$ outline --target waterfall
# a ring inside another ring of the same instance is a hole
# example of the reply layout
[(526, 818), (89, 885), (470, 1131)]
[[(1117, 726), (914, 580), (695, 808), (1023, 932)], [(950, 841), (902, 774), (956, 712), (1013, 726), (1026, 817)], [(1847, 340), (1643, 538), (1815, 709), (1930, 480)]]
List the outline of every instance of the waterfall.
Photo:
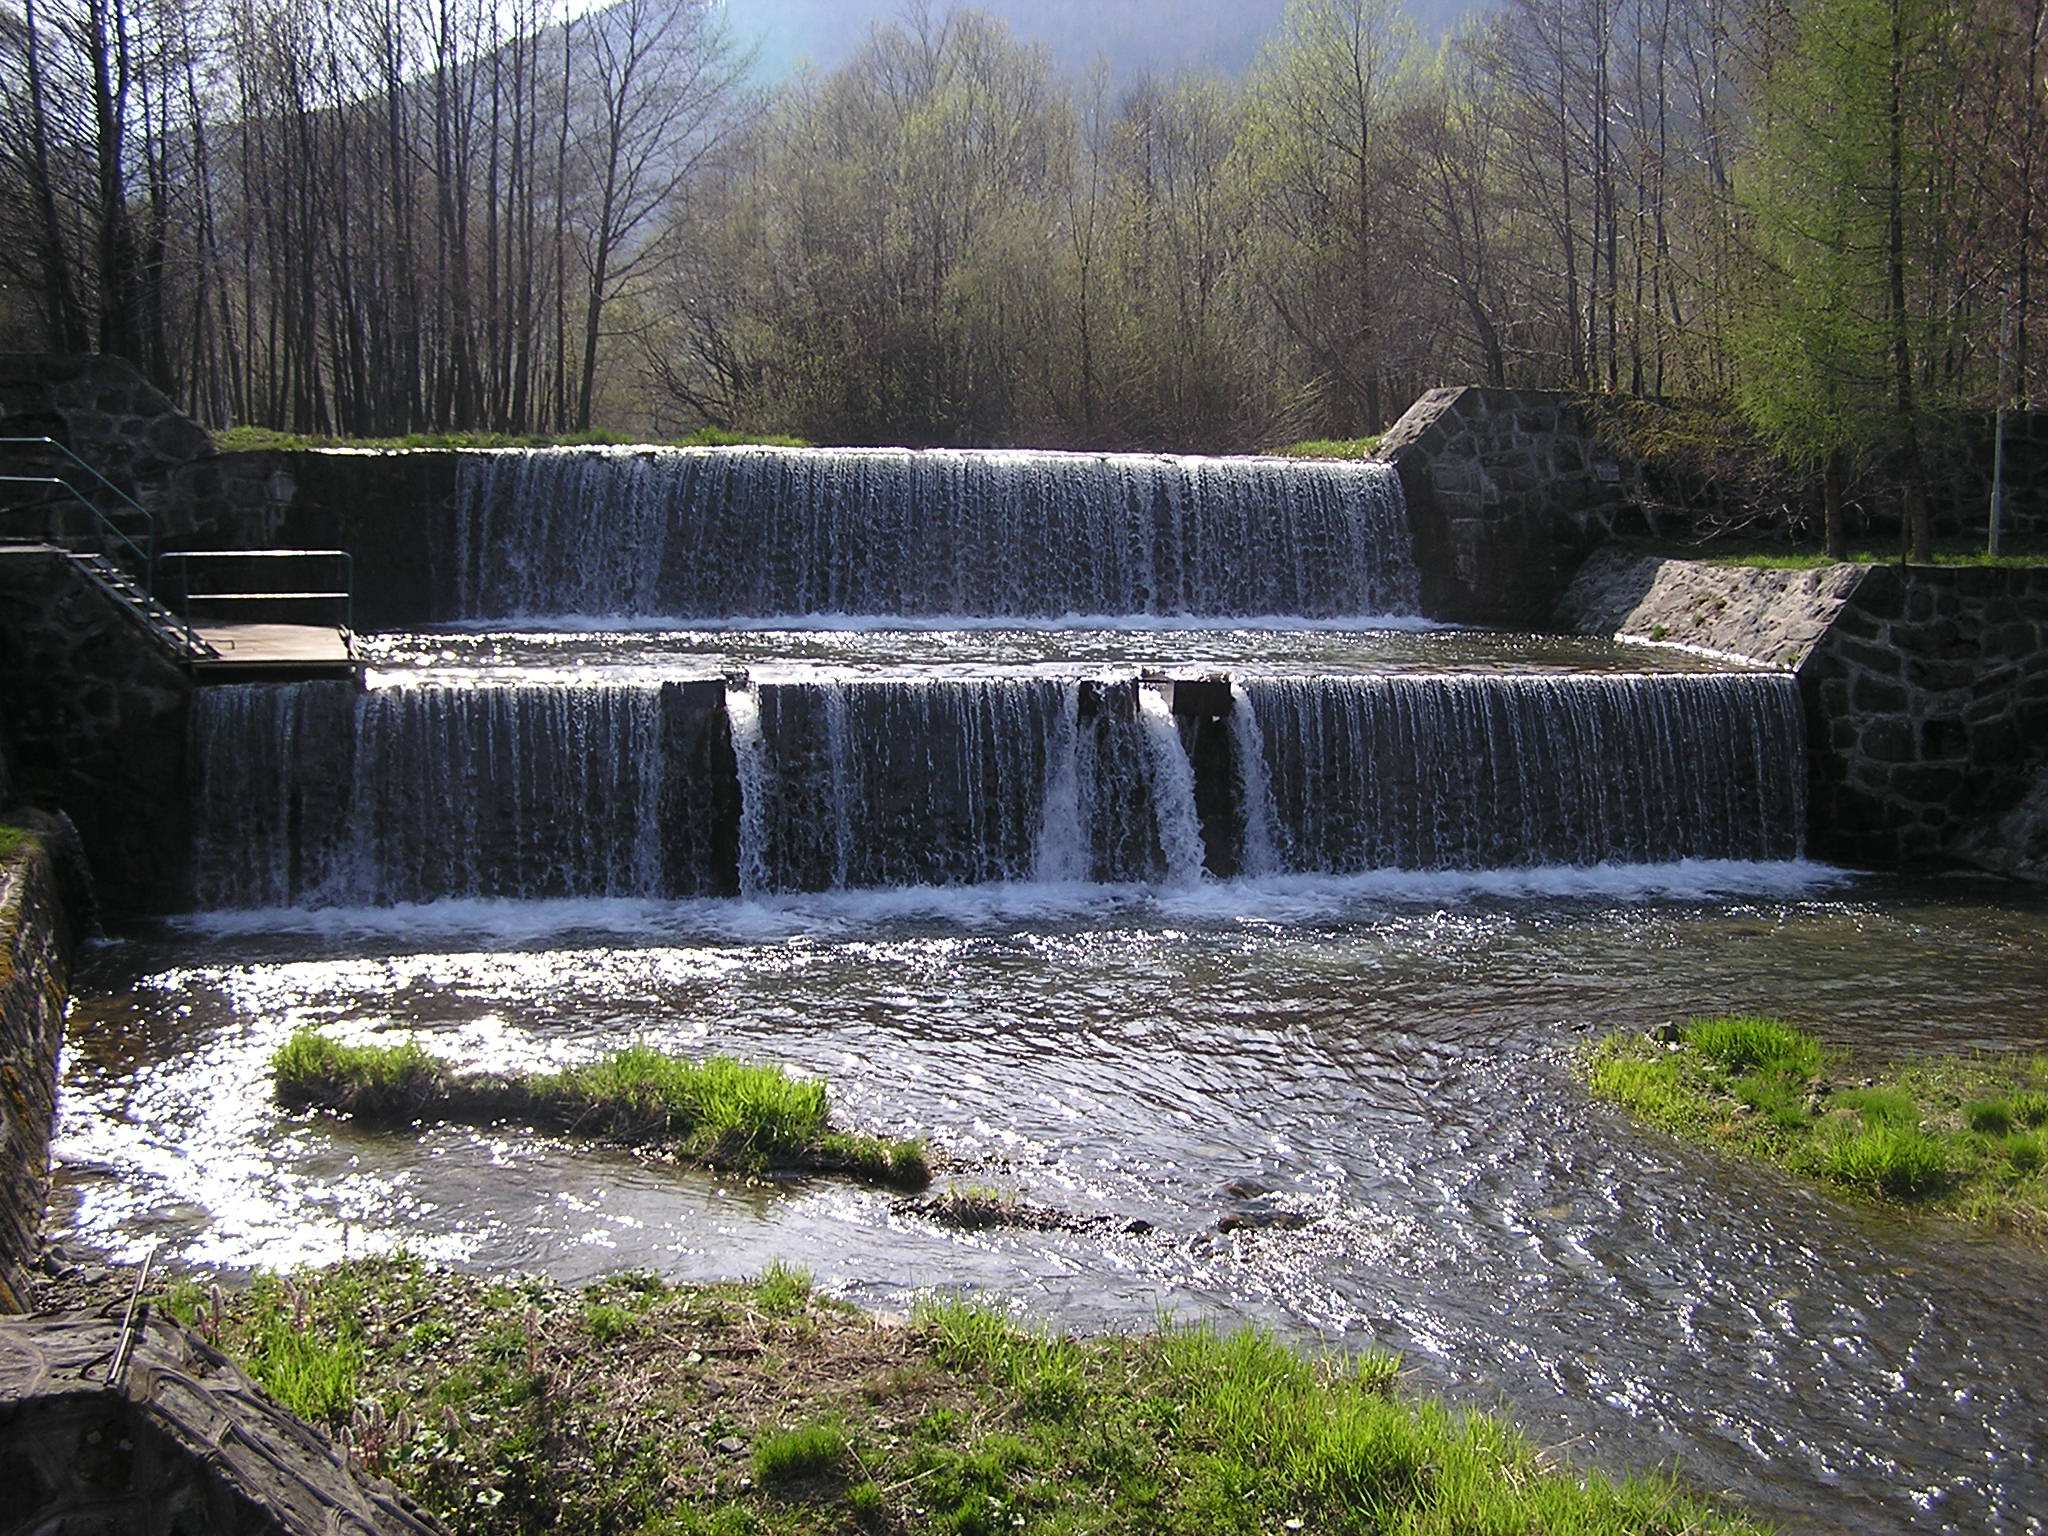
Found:
[(1095, 760), (1093, 731), (1084, 730), (1080, 717), (1080, 685), (1070, 682), (1062, 687), (1059, 713), (1049, 756), (1048, 774), (1032, 866), (1033, 879), (1048, 883), (1087, 881), (1092, 876)]
[(1805, 823), (1804, 727), (1796, 687), (1788, 677), (1741, 675), (1555, 677), (1475, 676), (1250, 680), (1242, 689), (1252, 708), (1238, 739), (1259, 735), (1268, 807), (1281, 867), (1294, 872), (1347, 873), (1381, 868), (1468, 869), (1549, 864), (1655, 863), (1695, 857), (1753, 860), (1797, 857)]
[(1760, 675), (1245, 678), (1231, 686), (1228, 722), (1177, 714), (1166, 693), (1132, 679), (1075, 681), (1023, 676), (897, 680), (847, 675), (788, 682), (377, 688), (358, 694), (345, 684), (255, 685), (201, 690), (193, 703), (194, 897), (206, 907), (409, 903), (448, 897), (678, 897), (1019, 881), (1199, 883), (1206, 867), (1264, 875), (1797, 857), (1804, 823), (1804, 723), (1791, 679)]
[(1202, 878), (1205, 850), (1196, 807), (1196, 791), (1193, 767), (1182, 740), (1179, 725), (1164, 698), (1156, 690), (1141, 687), (1138, 699), (1149, 771), (1153, 806), (1165, 865), (1164, 882), (1175, 887), (1197, 885)]
[(1244, 683), (1233, 681), (1231, 727), (1232, 764), (1242, 823), (1240, 873), (1251, 879), (1281, 873), (1278, 849), (1279, 842), (1265, 744), (1256, 707)]
[(769, 798), (768, 771), (760, 721), (759, 700), (750, 688), (727, 690), (726, 701), (741, 804), (737, 880), (740, 893), (752, 899), (771, 888), (765, 856), (764, 819)]
[(464, 454), (455, 509), (453, 589), (440, 595), (448, 617), (475, 619), (580, 615), (690, 619), (830, 615), (1056, 618), (1069, 615), (1291, 616), (1329, 618), (1416, 611), (1418, 579), (1398, 479), (1378, 464), (987, 451), (739, 449), (687, 450), (534, 450)]

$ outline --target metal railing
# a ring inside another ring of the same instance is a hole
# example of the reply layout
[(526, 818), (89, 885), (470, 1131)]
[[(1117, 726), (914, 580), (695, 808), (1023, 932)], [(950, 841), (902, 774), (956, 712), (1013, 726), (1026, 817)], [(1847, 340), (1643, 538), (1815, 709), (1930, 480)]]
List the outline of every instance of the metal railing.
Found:
[[(170, 551), (161, 557), (166, 567), (176, 565), (176, 582), (184, 611), (189, 615), (195, 605), (224, 605), (232, 609), (248, 605), (337, 604), (340, 630), (347, 636), (353, 636), (353, 557), (347, 550), (246, 550)], [(258, 590), (210, 587), (205, 591), (194, 587), (194, 567), (216, 566), (230, 569), (243, 564), (267, 566), (275, 562), (303, 564), (331, 563), (338, 577), (330, 588), (280, 589), (274, 582)]]
[[(69, 510), (63, 495), (83, 508), (96, 526), (97, 534), (87, 551), (81, 552), (68, 532), (45, 525), (39, 540), (74, 556), (96, 555), (118, 574), (121, 564), (119, 552), (125, 549), (139, 569), (130, 578), (140, 583), (131, 589), (140, 599), (123, 592), (103, 571), (94, 569), (91, 559), (80, 558), (77, 564), (118, 603), (129, 609), (183, 661), (211, 653), (209, 648), (185, 616), (173, 613), (158, 600), (154, 591), (154, 551), (139, 544), (69, 482), (53, 476), (0, 475), (0, 485), (30, 485), (62, 493), (34, 510)], [(143, 536), (154, 546), (153, 528)], [(4, 509), (9, 512), (24, 510), (18, 506)], [(162, 636), (165, 629), (173, 639)]]

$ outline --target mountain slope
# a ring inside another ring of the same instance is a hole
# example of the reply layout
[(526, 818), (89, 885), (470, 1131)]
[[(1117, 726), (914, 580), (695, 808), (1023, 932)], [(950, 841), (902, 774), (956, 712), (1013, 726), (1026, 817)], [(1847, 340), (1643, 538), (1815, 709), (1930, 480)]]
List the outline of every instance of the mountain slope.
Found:
[[(975, 8), (1004, 20), (1022, 40), (1047, 45), (1061, 71), (1080, 76), (1099, 58), (1106, 59), (1115, 80), (1126, 83), (1146, 73), (1167, 76), (1186, 70), (1240, 77), (1249, 67), (1285, 12), (1286, 0), (972, 0)], [(847, 61), (875, 25), (901, 21), (906, 10), (903, 0), (720, 0), (739, 44), (759, 47), (757, 74), (765, 83), (779, 80), (805, 65), (825, 72)], [(1434, 35), (1447, 20), (1470, 6), (1470, 0), (1412, 0), (1408, 11), (1426, 35)], [(932, 13), (942, 16), (948, 8), (944, 0), (933, 0)]]

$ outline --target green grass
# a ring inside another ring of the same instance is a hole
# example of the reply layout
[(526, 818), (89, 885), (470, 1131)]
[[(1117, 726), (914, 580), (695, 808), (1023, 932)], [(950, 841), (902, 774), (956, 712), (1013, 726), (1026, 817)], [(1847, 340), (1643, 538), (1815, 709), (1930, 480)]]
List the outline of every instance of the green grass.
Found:
[(440, 1089), (443, 1065), (416, 1043), (409, 1041), (395, 1046), (347, 1045), (313, 1029), (299, 1029), (271, 1058), (278, 1102), (289, 1108), (326, 1107), (371, 1118), (411, 1117)]
[(200, 1328), (253, 1370), (273, 1353), (277, 1325), (298, 1326), (339, 1363), (317, 1381), (263, 1366), (350, 1437), (359, 1465), (396, 1483), (457, 1536), (572, 1530), (610, 1536), (792, 1535), (856, 1529), (1005, 1535), (1012, 1532), (1245, 1536), (1266, 1532), (1573, 1533), (1577, 1536), (1704, 1536), (1758, 1529), (1712, 1508), (1668, 1475), (1618, 1480), (1572, 1472), (1494, 1415), (1462, 1411), (1404, 1392), (1394, 1356), (1303, 1355), (1264, 1332), (1164, 1325), (1150, 1334), (1081, 1339), (1020, 1327), (1003, 1313), (962, 1298), (925, 1301), (906, 1325), (884, 1324), (809, 1293), (771, 1313), (752, 1303), (786, 1284), (771, 1274), (750, 1286), (669, 1287), (651, 1276), (622, 1276), (578, 1293), (531, 1281), (510, 1285), (392, 1258), (258, 1282), (210, 1311), (189, 1285), (172, 1288)]
[(720, 1056), (692, 1061), (635, 1045), (594, 1063), (526, 1080), (534, 1096), (572, 1106), (578, 1115), (601, 1114), (636, 1127), (639, 1133), (676, 1136), (701, 1153), (789, 1155), (803, 1151), (825, 1133), (830, 1103), (823, 1081), (794, 1078), (778, 1067), (748, 1064)]
[(823, 1081), (793, 1077), (781, 1068), (716, 1057), (696, 1061), (633, 1045), (590, 1064), (551, 1073), (461, 1076), (415, 1043), (387, 1047), (346, 1045), (314, 1029), (296, 1032), (271, 1058), (277, 1098), (288, 1109), (328, 1109), (370, 1124), (410, 1123), (425, 1117), (488, 1123), (519, 1121), (633, 1142), (660, 1142), (711, 1166), (747, 1169), (774, 1167), (809, 1169), (914, 1189), (930, 1183), (929, 1157), (923, 1140), (892, 1140), (832, 1130), (829, 1093)]
[(343, 448), (385, 450), (445, 450), (609, 446), (720, 447), (744, 446), (809, 447), (807, 440), (784, 435), (743, 433), (707, 426), (685, 436), (662, 439), (630, 437), (604, 431), (546, 435), (485, 432), (420, 433), (384, 438), (350, 438), (287, 433), (259, 427), (232, 427), (214, 433), (215, 446), (222, 452), (283, 452)]
[(849, 1444), (845, 1429), (836, 1421), (823, 1421), (765, 1435), (755, 1443), (753, 1454), (754, 1476), (764, 1488), (787, 1492), (795, 1485), (840, 1478), (849, 1462)]
[(33, 834), (23, 827), (9, 823), (0, 822), (0, 862), (13, 860), (33, 843)]
[(1293, 443), (1280, 450), (1281, 456), (1294, 458), (1332, 460), (1366, 460), (1376, 456), (1384, 437), (1384, 433), (1355, 439), (1313, 439)]
[(1669, 1046), (1634, 1036), (1611, 1036), (1591, 1049), (1584, 1066), (1593, 1092), (1663, 1130), (1721, 1145), (1867, 1199), (1942, 1212), (1998, 1230), (2048, 1238), (2048, 1058), (1937, 1058), (1874, 1072), (1807, 1032), (1773, 1019), (1732, 1016), (1696, 1020)]

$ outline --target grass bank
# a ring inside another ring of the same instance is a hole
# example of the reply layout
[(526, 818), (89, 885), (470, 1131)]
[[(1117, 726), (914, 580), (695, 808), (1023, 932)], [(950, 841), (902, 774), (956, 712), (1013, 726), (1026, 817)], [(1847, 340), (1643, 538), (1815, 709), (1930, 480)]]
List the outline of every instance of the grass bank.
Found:
[(805, 439), (787, 436), (750, 434), (706, 426), (684, 437), (658, 439), (625, 436), (603, 431), (550, 435), (483, 432), (421, 433), (381, 438), (353, 438), (287, 433), (259, 427), (232, 427), (214, 433), (215, 446), (223, 452), (298, 451), (341, 448), (381, 450), (425, 449), (440, 450), (611, 446), (730, 447), (741, 446), (812, 447)]
[(589, 1064), (552, 1073), (460, 1074), (413, 1042), (389, 1047), (347, 1045), (315, 1030), (299, 1030), (271, 1060), (278, 1102), (291, 1109), (325, 1109), (373, 1126), (403, 1125), (426, 1119), (490, 1125), (510, 1121), (637, 1144), (658, 1144), (703, 1165), (742, 1170), (775, 1169), (839, 1174), (907, 1189), (921, 1189), (931, 1181), (926, 1151), (921, 1140), (894, 1141), (833, 1130), (826, 1084), (794, 1077), (776, 1067), (748, 1064), (720, 1057), (692, 1061), (636, 1045)]
[(363, 1465), (396, 1483), (460, 1536), (566, 1529), (598, 1536), (796, 1536), (827, 1532), (1085, 1533), (1422, 1532), (1733, 1533), (1756, 1528), (1716, 1513), (1667, 1479), (1608, 1480), (1558, 1467), (1502, 1421), (1404, 1394), (1392, 1357), (1309, 1360), (1262, 1334), (1171, 1328), (1146, 1336), (1079, 1340), (1020, 1331), (999, 1313), (958, 1301), (933, 1301), (894, 1326), (814, 1295), (804, 1273), (777, 1267), (753, 1284), (674, 1288), (648, 1276), (622, 1276), (577, 1293), (534, 1281), (508, 1285), (388, 1258), (258, 1281), (244, 1293), (175, 1286), (166, 1301), (296, 1412), (348, 1437)]
[(1952, 1215), (1995, 1230), (2048, 1239), (2048, 1056), (1944, 1057), (1878, 1068), (1781, 1021), (1741, 1015), (1697, 1019), (1667, 1040), (1622, 1034), (1598, 1042), (1585, 1059), (1592, 1091), (1664, 1130), (1723, 1146), (1865, 1198)]
[(1281, 456), (1294, 458), (1332, 460), (1364, 460), (1373, 458), (1378, 453), (1384, 434), (1355, 439), (1339, 440), (1307, 440), (1294, 443), (1280, 450)]
[[(1817, 545), (1777, 541), (1754, 543), (1715, 540), (1695, 544), (1649, 540), (1620, 541), (1639, 553), (1724, 567), (1787, 571), (1819, 570), (1841, 563), (1864, 565), (1898, 564), (1898, 549), (1863, 548), (1851, 551), (1842, 562), (1832, 560)], [(2048, 540), (2007, 539), (2005, 552), (1995, 558), (1985, 552), (1983, 539), (1938, 541), (1930, 561), (1935, 566), (2015, 569), (2048, 566)]]

